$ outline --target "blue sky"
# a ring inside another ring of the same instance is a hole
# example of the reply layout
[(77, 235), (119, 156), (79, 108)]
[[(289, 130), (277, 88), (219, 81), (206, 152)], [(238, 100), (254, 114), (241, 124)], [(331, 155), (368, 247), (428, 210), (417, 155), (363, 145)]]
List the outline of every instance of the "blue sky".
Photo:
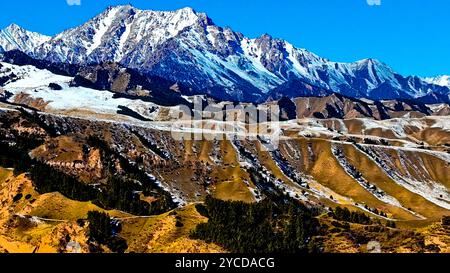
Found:
[(368, 5), (368, 0), (124, 0), (81, 0), (81, 6), (69, 6), (66, 0), (17, 0), (13, 1), (2, 1), (2, 8), (0, 20), (0, 29), (14, 22), (28, 29), (51, 35), (80, 24), (104, 10), (108, 5), (129, 4), (142, 9), (171, 10), (188, 6), (193, 7), (196, 11), (206, 12), (218, 26), (228, 26), (250, 37), (256, 37), (267, 32), (275, 37), (286, 39), (298, 47), (305, 48), (319, 55), (335, 61), (347, 62), (370, 57), (379, 59), (390, 65), (397, 71), (406, 75), (432, 76), (450, 73), (450, 0), (380, 0), (382, 5)]

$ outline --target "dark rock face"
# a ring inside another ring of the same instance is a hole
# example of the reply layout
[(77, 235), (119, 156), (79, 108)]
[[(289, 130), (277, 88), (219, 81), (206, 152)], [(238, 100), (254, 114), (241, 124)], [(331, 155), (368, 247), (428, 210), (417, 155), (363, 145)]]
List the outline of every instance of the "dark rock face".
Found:
[(180, 96), (185, 89), (184, 86), (175, 83), (156, 76), (145, 76), (132, 69), (126, 68), (116, 63), (107, 63), (101, 65), (82, 67), (74, 78), (72, 86), (81, 86), (101, 90), (109, 90), (115, 92), (117, 97), (123, 97), (140, 99), (153, 102), (159, 105), (166, 106), (172, 106), (182, 104), (190, 104)]
[(285, 78), (289, 78), (288, 72), (289, 70), (288, 62), (285, 62), (288, 57), (288, 53), (285, 48), (285, 42), (281, 40), (274, 39), (269, 35), (266, 34), (255, 40), (255, 44), (261, 49), (262, 55), (260, 56), (261, 60), (261, 64), (268, 70), (274, 73), (278, 73)]
[(40, 60), (29, 56), (29, 55), (18, 50), (8, 51), (3, 53), (0, 57), (1, 61), (21, 66), (26, 65), (30, 65), (34, 66), (39, 69), (46, 69), (53, 73), (61, 75), (70, 76), (74, 76), (79, 70), (81, 66), (80, 65), (63, 63), (55, 63), (43, 60)]
[(49, 84), (49, 88), (51, 88), (53, 90), (62, 90), (63, 88), (59, 85), (55, 83), (51, 83)]
[(277, 100), (283, 97), (295, 98), (300, 97), (316, 97), (314, 96), (321, 97), (326, 96), (332, 94), (333, 92), (310, 84), (295, 78), (281, 85), (273, 90), (267, 94), (267, 100)]
[(280, 109), (280, 119), (281, 121), (292, 120), (297, 118), (297, 111), (295, 103), (290, 99), (286, 97), (284, 97), (278, 101), (278, 105)]

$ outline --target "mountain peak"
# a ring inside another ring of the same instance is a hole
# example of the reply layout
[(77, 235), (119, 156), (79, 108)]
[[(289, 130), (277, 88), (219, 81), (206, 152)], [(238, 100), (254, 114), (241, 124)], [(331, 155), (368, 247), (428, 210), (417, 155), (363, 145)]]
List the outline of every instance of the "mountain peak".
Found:
[[(193, 22), (198, 20), (200, 15), (206, 16), (206, 14), (198, 14), (193, 8), (187, 7), (171, 11), (166, 11), (150, 10), (140, 9), (129, 4), (125, 5), (110, 6), (91, 20), (102, 20), (113, 21), (117, 19), (119, 20), (126, 21), (131, 18), (137, 18), (135, 19), (143, 18), (142, 20), (146, 19), (146, 17), (149, 19), (154, 19), (148, 17), (155, 17), (158, 21), (169, 20), (172, 18), (177, 20), (178, 22), (187, 21)], [(153, 20), (148, 20), (151, 22)]]
[(388, 70), (393, 73), (392, 69), (386, 64), (377, 59), (371, 58), (367, 58), (354, 62), (356, 63), (352, 63), (358, 68), (361, 69), (380, 70)]
[(363, 59), (356, 62), (357, 63), (363, 65), (385, 65), (382, 62), (377, 59), (371, 58), (365, 58), (367, 59)]
[(13, 23), (11, 24), (4, 29), (8, 31), (24, 30), (24, 29), (15, 23)]
[(197, 13), (193, 8), (189, 7), (185, 7), (180, 9), (179, 9), (174, 12), (177, 12), (191, 14), (197, 14)]
[[(36, 55), (44, 54), (55, 62), (67, 62), (78, 63), (89, 62), (98, 63), (111, 61), (120, 62), (126, 57), (137, 59), (141, 59), (141, 55), (147, 55), (156, 49), (159, 45), (176, 36), (186, 28), (198, 24), (203, 24), (207, 18), (206, 14), (198, 13), (189, 7), (171, 11), (140, 10), (130, 5), (121, 5), (117, 6), (111, 6), (81, 26), (66, 31), (56, 36), (49, 42), (36, 49)], [(137, 55), (130, 56), (131, 52)]]
[(148, 12), (160, 14), (179, 14), (193, 16), (197, 16), (198, 14), (194, 9), (190, 7), (186, 7), (178, 9), (171, 11), (166, 11), (139, 9), (130, 4), (126, 4), (128, 5), (123, 5), (109, 6), (102, 14), (108, 13), (111, 11), (128, 11), (133, 10), (136, 12)]
[(259, 38), (256, 38), (260, 40), (265, 40), (269, 41), (274, 39), (270, 34), (266, 33), (262, 34)]
[[(114, 62), (150, 75), (161, 77), (188, 85), (194, 90), (205, 90), (218, 98), (247, 101), (258, 101), (280, 86), (286, 89), (284, 93), (295, 94), (318, 92), (322, 90), (331, 91), (352, 97), (361, 97), (377, 99), (414, 98), (434, 91), (448, 94), (448, 88), (439, 86), (448, 86), (448, 78), (426, 81), (416, 77), (403, 77), (395, 72), (386, 64), (376, 59), (370, 58), (350, 63), (339, 63), (320, 57), (305, 49), (299, 49), (283, 39), (274, 38), (268, 33), (252, 40), (231, 29), (217, 26), (203, 13), (198, 13), (190, 7), (169, 11), (142, 10), (129, 5), (109, 7), (103, 12), (84, 24), (61, 33), (51, 39), (26, 31), (14, 24), (4, 31), (0, 32), (0, 51), (18, 49), (37, 59), (41, 59), (55, 63), (90, 64)], [(296, 79), (302, 83), (294, 84)]]
[(2, 30), (0, 30), (4, 33), (10, 33), (8, 34), (13, 35), (19, 33), (32, 33), (32, 32), (25, 29), (15, 23), (12, 23)]
[(32, 52), (36, 47), (50, 39), (50, 37), (37, 33), (26, 30), (18, 25), (14, 23), (8, 26), (4, 29), (0, 31), (0, 52), (5, 51), (15, 50), (19, 50), (23, 52), (28, 54)]

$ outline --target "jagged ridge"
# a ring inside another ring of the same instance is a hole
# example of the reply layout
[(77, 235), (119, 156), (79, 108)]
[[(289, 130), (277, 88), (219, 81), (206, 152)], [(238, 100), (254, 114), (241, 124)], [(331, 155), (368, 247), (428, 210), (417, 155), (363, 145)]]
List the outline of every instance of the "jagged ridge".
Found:
[[(386, 64), (374, 59), (367, 59), (351, 63), (336, 63), (320, 57), (304, 49), (298, 49), (288, 42), (265, 35), (255, 39), (251, 39), (229, 28), (218, 27), (205, 13), (198, 13), (189, 7), (175, 11), (143, 11), (128, 5), (111, 7), (81, 26), (63, 32), (49, 39), (38, 36), (28, 35), (26, 46), (6, 47), (5, 50), (20, 49), (35, 58), (55, 63), (85, 64), (90, 63), (119, 62), (123, 66), (136, 69), (143, 73), (164, 78), (190, 86), (199, 94), (209, 94), (220, 99), (259, 102), (274, 96), (274, 89), (278, 98), (284, 95), (291, 97), (299, 97), (305, 93), (305, 88), (328, 90), (355, 98), (386, 99), (414, 99), (428, 95), (427, 101), (439, 102), (448, 101), (449, 87), (437, 80), (423, 79), (414, 76), (404, 77), (396, 73)], [(293, 84), (299, 81), (304, 82), (300, 87)], [(0, 39), (5, 44), (6, 38)]]

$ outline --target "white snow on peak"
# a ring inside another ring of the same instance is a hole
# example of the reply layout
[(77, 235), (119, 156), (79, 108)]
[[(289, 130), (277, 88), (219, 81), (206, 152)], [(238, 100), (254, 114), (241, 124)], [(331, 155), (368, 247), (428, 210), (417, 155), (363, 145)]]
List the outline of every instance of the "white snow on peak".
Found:
[(88, 61), (113, 61), (120, 62), (123, 58), (128, 57), (134, 60), (139, 60), (146, 57), (148, 53), (153, 52), (157, 46), (171, 38), (175, 37), (186, 28), (193, 25), (198, 22), (201, 16), (207, 17), (205, 14), (199, 14), (190, 8), (185, 8), (173, 11), (162, 11), (144, 10), (136, 9), (130, 5), (110, 7), (105, 11), (81, 26), (68, 30), (57, 35), (53, 39), (36, 49), (38, 57), (52, 55), (52, 61), (65, 62), (75, 62), (80, 63)]
[(4, 29), (0, 30), (0, 51), (20, 50), (26, 53), (30, 53), (38, 46), (50, 40), (50, 37), (34, 32), (28, 31), (15, 24), (12, 24)]
[[(268, 91), (270, 88), (274, 88), (274, 83), (281, 84), (283, 81), (277, 77), (278, 76), (271, 72), (261, 63), (261, 57), (263, 53), (261, 48), (257, 46), (254, 39), (243, 38), (241, 42), (241, 47), (244, 55), (250, 62), (247, 67), (246, 74), (251, 71), (256, 73), (256, 74), (261, 76), (256, 78), (248, 77), (244, 77), (255, 86), (259, 88), (264, 91)], [(240, 69), (236, 67), (235, 69)], [(236, 71), (236, 73), (240, 73)]]
[(442, 75), (444, 76), (432, 77), (424, 78), (423, 80), (428, 83), (450, 88), (450, 76), (446, 75)]
[(292, 44), (288, 43), (286, 43), (285, 48), (288, 54), (288, 60), (292, 62), (293, 68), (294, 73), (299, 74), (301, 75), (299, 76), (304, 76), (308, 77), (309, 76), (307, 68), (306, 68), (302, 65), (300, 63), (298, 59), (298, 50), (295, 49)]
[[(205, 13), (197, 13), (191, 7), (172, 11), (141, 10), (129, 5), (111, 7), (84, 24), (61, 33), (52, 38), (25, 31), (14, 25), (0, 32), (0, 50), (19, 49), (37, 59), (44, 59), (51, 62), (83, 64), (88, 63), (117, 62), (128, 67), (162, 76), (181, 83), (192, 84), (194, 88), (203, 89), (207, 87), (226, 87), (228, 95), (239, 96), (246, 92), (254, 92), (255, 97), (264, 95), (257, 92), (267, 93), (292, 79), (298, 78), (312, 85), (346, 95), (351, 96), (374, 98), (383, 97), (388, 98), (400, 96), (419, 97), (427, 94), (437, 88), (424, 82), (450, 87), (450, 81), (448, 76), (420, 80), (416, 77), (402, 78), (387, 65), (375, 59), (366, 59), (350, 63), (334, 62), (316, 55), (304, 49), (297, 48), (288, 42), (265, 35), (255, 39), (250, 39), (228, 28), (223, 28), (213, 25)], [(193, 73), (176, 73), (180, 71), (189, 71)], [(163, 47), (167, 41), (171, 43), (167, 47)]]
[(120, 39), (119, 46), (116, 57), (115, 56), (115, 61), (118, 62), (123, 58), (125, 49), (125, 45), (127, 41), (129, 38), (131, 31), (131, 27), (132, 23), (126, 23), (125, 26), (125, 30), (123, 34), (121, 35)]
[(91, 44), (87, 46), (87, 55), (89, 55), (96, 49), (101, 45), (104, 36), (111, 26), (112, 25), (118, 10), (117, 8), (112, 8), (107, 11), (107, 14), (105, 18), (99, 22), (94, 36)]

